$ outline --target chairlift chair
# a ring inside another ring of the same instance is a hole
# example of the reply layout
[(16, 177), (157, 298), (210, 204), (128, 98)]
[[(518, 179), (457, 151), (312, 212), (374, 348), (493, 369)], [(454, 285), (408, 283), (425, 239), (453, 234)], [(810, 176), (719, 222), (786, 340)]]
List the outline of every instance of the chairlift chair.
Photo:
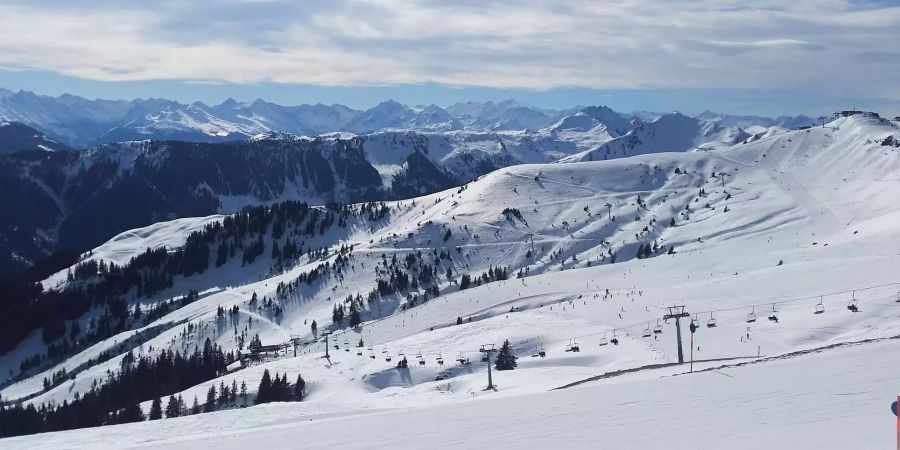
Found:
[(775, 304), (773, 304), (772, 307), (772, 311), (770, 315), (768, 316), (768, 320), (777, 323), (779, 320), (777, 312), (775, 308)]
[(852, 298), (848, 305), (847, 304), (847, 309), (854, 313), (859, 312), (858, 303), (858, 299), (856, 299), (855, 295), (855, 291), (853, 291)]
[(606, 337), (606, 335), (604, 332), (604, 336), (600, 339), (599, 344), (600, 346), (604, 346), (608, 344), (608, 341)]
[(392, 358), (390, 354), (388, 353), (385, 358), (386, 363), (387, 362), (391, 362)]
[(466, 360), (462, 352), (459, 352), (459, 353), (456, 358), (456, 362), (457, 360), (460, 364), (464, 364)]
[(612, 344), (617, 346), (619, 343), (619, 341), (615, 331), (614, 330), (611, 338), (610, 341)]
[(653, 333), (656, 334), (662, 334), (663, 332), (663, 328), (661, 324), (660, 325), (659, 320), (657, 320), (657, 324), (656, 325), (653, 329)]
[(642, 335), (644, 338), (648, 338), (652, 336), (652, 331), (651, 331), (649, 323), (648, 322), (646, 329), (644, 330)]
[(822, 314), (825, 312), (825, 308), (821, 298), (820, 296), (820, 301), (815, 305), (814, 314)]
[(444, 362), (444, 361), (440, 352), (436, 358), (436, 361), (439, 366), (443, 366)]
[(712, 312), (710, 312), (710, 318), (708, 319), (707, 324), (706, 324), (708, 328), (713, 328), (717, 326), (716, 320), (714, 317)]
[(746, 321), (748, 323), (752, 323), (756, 321), (757, 319), (755, 312), (755, 307), (752, 307), (752, 309), (750, 313), (748, 313)]
[(362, 356), (363, 354), (362, 349), (358, 349), (357, 352), (357, 356)]

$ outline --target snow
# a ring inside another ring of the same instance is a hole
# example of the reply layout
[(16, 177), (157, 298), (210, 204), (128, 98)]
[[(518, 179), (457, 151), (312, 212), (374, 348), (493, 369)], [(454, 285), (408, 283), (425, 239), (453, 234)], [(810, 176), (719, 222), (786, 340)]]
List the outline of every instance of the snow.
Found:
[[(404, 311), (399, 298), (383, 299), (380, 313), (370, 310), (361, 329), (340, 331), (331, 337), (330, 361), (325, 359), (321, 341), (267, 362), (233, 372), (181, 392), (187, 402), (204, 396), (210, 385), (245, 381), (252, 392), (264, 369), (308, 380), (308, 402), (240, 408), (185, 418), (4, 440), (3, 448), (167, 447), (245, 448), (249, 445), (360, 448), (447, 446), (454, 448), (567, 446), (573, 448), (657, 448), (664, 440), (669, 448), (884, 448), (893, 438), (889, 404), (898, 387), (893, 380), (900, 344), (889, 338), (900, 335), (898, 208), (896, 204), (900, 151), (879, 144), (887, 135), (897, 136), (897, 125), (868, 116), (837, 119), (823, 127), (773, 133), (732, 145), (693, 151), (664, 152), (653, 144), (650, 154), (606, 161), (520, 165), (492, 172), (467, 186), (392, 204), (390, 217), (376, 224), (352, 222), (345, 231), (331, 230), (309, 245), (353, 243), (355, 258), (342, 279), (311, 286), (283, 301), (285, 312), (280, 320), (245, 305), (252, 294), (273, 296), (276, 286), (319, 264), (306, 259), (281, 273), (268, 273), (266, 260), (243, 268), (234, 263), (197, 277), (176, 280), (176, 286), (151, 302), (194, 288), (206, 293), (200, 300), (155, 322), (166, 329), (142, 347), (188, 349), (209, 337), (227, 350), (237, 348), (230, 329), (245, 326), (249, 317), (264, 343), (280, 343), (293, 334), (310, 340), (309, 321), (328, 324), (334, 301), (372, 289), (374, 267), (381, 257), (440, 246), (453, 254), (457, 273), (479, 274), (491, 266), (529, 267), (529, 276), (462, 290), (442, 281), (442, 296)], [(119, 261), (149, 246), (173, 243), (212, 217), (160, 223), (118, 236), (94, 251), (95, 256)], [(701, 324), (692, 350), (696, 368), (729, 367), (690, 375), (677, 362), (674, 323), (656, 322), (672, 304), (681, 304)], [(520, 360), (517, 371), (494, 373), (498, 391), (483, 391), (487, 371), (478, 348), (509, 339)], [(120, 356), (82, 371), (78, 377), (34, 398), (31, 403), (68, 400), (119, 364)], [(0, 391), (9, 399), (39, 392), (44, 372)], [(655, 241), (676, 248), (676, 254), (635, 259), (639, 244)], [(216, 307), (242, 306), (236, 325), (216, 319)], [(552, 389), (607, 373), (660, 365), (559, 390)], [(182, 337), (182, 325), (185, 321), (202, 324), (200, 331)], [(519, 208), (524, 221), (504, 218), (503, 208)], [(394, 368), (401, 351), (411, 360), (408, 371)], [(642, 332), (660, 323), (663, 333), (644, 339)], [(617, 253), (617, 264), (601, 260), (612, 245)], [(579, 342), (581, 353), (564, 352), (571, 339)], [(846, 310), (852, 298), (859, 300), (859, 313)], [(452, 230), (450, 242), (442, 243), (445, 226)], [(718, 320), (715, 329), (703, 326), (711, 316)], [(473, 363), (462, 366), (454, 361), (460, 355)], [(360, 356), (354, 344), (361, 338), (365, 343)], [(621, 344), (600, 345), (615, 335)], [(780, 321), (766, 320), (774, 307)], [(812, 314), (820, 300), (826, 313)], [(531, 357), (543, 347), (547, 358)], [(751, 310), (760, 319), (746, 323)]]
[[(658, 448), (663, 442), (668, 449), (719, 448), (735, 449), (878, 449), (893, 446), (895, 419), (888, 408), (898, 389), (894, 362), (900, 355), (900, 342), (890, 341), (825, 351), (782, 360), (678, 376), (622, 377), (591, 383), (574, 388), (512, 397), (493, 398), (491, 393), (485, 400), (436, 405), (418, 403), (402, 409), (321, 410), (316, 402), (274, 404), (168, 420), (73, 431), (4, 440), (5, 449), (145, 448), (198, 449), (294, 448), (298, 445), (314, 448), (333, 447), (351, 449), (446, 447), (451, 448), (543, 448), (563, 445), (567, 448)], [(501, 390), (512, 371), (495, 375)]]
[[(160, 222), (141, 228), (130, 230), (119, 234), (81, 258), (78, 262), (85, 262), (90, 260), (103, 261), (121, 266), (127, 264), (132, 257), (143, 252), (148, 248), (153, 249), (165, 246), (172, 249), (182, 246), (190, 233), (201, 230), (207, 225), (222, 220), (222, 214), (196, 218), (185, 218), (164, 222)], [(66, 281), (68, 269), (64, 269), (52, 275), (42, 282), (45, 289), (56, 287)]]

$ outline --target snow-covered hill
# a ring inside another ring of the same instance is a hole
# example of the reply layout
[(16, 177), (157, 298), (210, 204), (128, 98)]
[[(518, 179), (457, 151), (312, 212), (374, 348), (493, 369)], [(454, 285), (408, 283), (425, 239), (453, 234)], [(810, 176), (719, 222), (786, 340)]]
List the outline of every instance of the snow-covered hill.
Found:
[[(70, 401), (121, 368), (124, 355), (156, 355), (162, 350), (189, 351), (209, 340), (227, 350), (238, 350), (254, 334), (266, 345), (295, 339), (299, 345), (268, 359), (179, 391), (188, 404), (214, 386), (246, 383), (252, 395), (264, 370), (307, 379), (306, 403), (238, 409), (247, 399), (222, 404), (226, 412), (119, 428), (120, 435), (77, 432), (11, 440), (10, 445), (91, 445), (104, 435), (121, 445), (147, 444), (146, 437), (165, 429), (182, 445), (234, 448), (249, 440), (290, 448), (276, 437), (295, 429), (312, 446), (335, 445), (335, 435), (297, 423), (331, 416), (335, 429), (366, 421), (367, 437), (339, 439), (348, 448), (388, 442), (391, 434), (379, 427), (392, 423), (406, 427), (422, 419), (423, 440), (455, 433), (437, 425), (521, 410), (520, 419), (503, 423), (537, 423), (528, 406), (540, 402), (550, 432), (531, 425), (511, 434), (538, 442), (568, 430), (578, 446), (596, 430), (620, 431), (658, 408), (694, 410), (689, 423), (711, 423), (701, 434), (712, 444), (756, 449), (759, 443), (726, 433), (733, 425), (772, 421), (794, 436), (812, 434), (828, 449), (847, 443), (821, 427), (820, 404), (849, 408), (854, 425), (872, 418), (871, 408), (888, 413), (883, 384), (891, 367), (878, 362), (898, 351), (892, 342), (861, 344), (810, 356), (767, 361), (769, 357), (900, 335), (898, 210), (895, 193), (900, 181), (900, 131), (896, 123), (865, 114), (838, 118), (822, 127), (773, 133), (727, 146), (698, 146), (698, 136), (731, 139), (728, 130), (671, 114), (609, 141), (610, 155), (627, 157), (603, 161), (598, 148), (562, 164), (528, 164), (499, 169), (464, 186), (413, 199), (387, 203), (383, 215), (354, 212), (310, 235), (305, 221), (277, 236), (271, 227), (247, 238), (264, 242), (263, 255), (247, 264), (236, 257), (196, 275), (176, 275), (170, 288), (127, 298), (130, 310), (139, 302), (145, 312), (192, 289), (198, 298), (149, 322), (134, 319), (126, 330), (80, 350), (74, 356), (15, 381), (0, 391), (5, 399), (26, 398), (29, 404)], [(202, 218), (137, 230), (110, 241), (88, 257), (122, 261), (135, 249), (182, 242), (185, 231), (220, 218)], [(677, 362), (675, 323), (661, 320), (671, 305), (685, 305), (682, 333), (691, 319), (700, 326), (692, 346), (685, 341), (686, 356), (695, 358), (694, 370), (759, 360), (750, 366), (676, 377), (690, 368)], [(479, 348), (509, 340), (518, 359), (518, 369), (493, 373), (498, 389), (484, 391), (486, 371)], [(308, 249), (330, 247), (329, 253), (308, 253), (289, 264), (276, 264), (271, 248), (295, 237)], [(44, 348), (37, 332), (0, 359), (0, 373), (16, 369), (22, 359)], [(648, 434), (638, 430), (608, 438), (622, 448), (648, 442), (687, 421), (679, 418)], [(361, 326), (331, 322), (336, 306), (360, 312)], [(78, 375), (44, 390), (43, 379), (63, 370)], [(309, 327), (314, 319), (329, 336), (330, 358), (325, 360), (325, 343)], [(219, 421), (244, 424), (226, 436), (212, 430)], [(65, 281), (65, 270), (44, 284), (59, 289), (81, 281)], [(550, 394), (530, 395), (593, 378), (579, 388)], [(836, 395), (875, 384), (879, 387), (853, 399)], [(79, 319), (81, 329), (90, 331), (97, 309)], [(416, 287), (397, 284), (403, 273), (421, 281)], [(877, 448), (882, 438), (854, 442), (858, 448)], [(184, 436), (198, 429), (210, 430), (203, 442)], [(598, 375), (633, 368), (635, 372), (609, 379)], [(217, 310), (236, 306), (240, 312), (220, 318)], [(411, 367), (398, 370), (395, 363), (405, 355)], [(675, 448), (697, 445), (697, 441), (675, 440)], [(772, 426), (763, 428), (776, 448)], [(139, 399), (146, 413), (151, 399)], [(363, 417), (365, 411), (393, 410)], [(784, 392), (775, 400), (760, 395)]]

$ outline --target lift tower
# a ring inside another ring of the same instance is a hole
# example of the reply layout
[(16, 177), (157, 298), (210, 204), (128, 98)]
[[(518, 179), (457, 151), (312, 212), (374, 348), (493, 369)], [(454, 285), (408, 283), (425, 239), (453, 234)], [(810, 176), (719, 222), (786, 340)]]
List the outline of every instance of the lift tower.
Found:
[(679, 305), (668, 307), (669, 313), (663, 316), (663, 320), (674, 319), (676, 323), (678, 354), (678, 360), (679, 364), (683, 363), (684, 361), (682, 346), (682, 342), (680, 322), (680, 318), (690, 317), (689, 313), (685, 312), (685, 306)]

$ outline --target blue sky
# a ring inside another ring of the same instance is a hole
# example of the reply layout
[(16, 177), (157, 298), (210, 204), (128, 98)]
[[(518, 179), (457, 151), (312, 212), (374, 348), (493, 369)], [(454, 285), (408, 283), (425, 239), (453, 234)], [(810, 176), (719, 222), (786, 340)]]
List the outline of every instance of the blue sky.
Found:
[(0, 5), (0, 87), (52, 95), (66, 93), (99, 98), (165, 97), (185, 102), (197, 100), (215, 104), (229, 97), (244, 101), (260, 98), (283, 104), (324, 102), (366, 108), (388, 98), (404, 103), (448, 105), (458, 101), (516, 99), (539, 107), (560, 108), (583, 104), (604, 104), (623, 111), (639, 110), (699, 112), (705, 109), (740, 114), (816, 114), (854, 106), (900, 115), (900, 1), (833, 0), (758, 1), (718, 0), (626, 0), (615, 2), (591, 0), (460, 0), (452, 3), (439, 0), (253, 0), (122, 2), (107, 0), (60, 2), (49, 0), (9, 0)]

